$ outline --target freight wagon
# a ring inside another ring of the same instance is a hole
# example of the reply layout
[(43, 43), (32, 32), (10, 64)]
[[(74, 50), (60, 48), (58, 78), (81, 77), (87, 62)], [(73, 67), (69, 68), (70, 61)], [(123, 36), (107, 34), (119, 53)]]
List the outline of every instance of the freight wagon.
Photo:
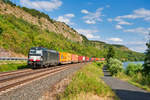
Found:
[(77, 63), (78, 61), (78, 55), (72, 54), (71, 59), (71, 63)]
[(59, 55), (59, 59), (61, 64), (64, 64), (71, 63), (71, 54), (69, 53), (64, 52), (60, 52)]

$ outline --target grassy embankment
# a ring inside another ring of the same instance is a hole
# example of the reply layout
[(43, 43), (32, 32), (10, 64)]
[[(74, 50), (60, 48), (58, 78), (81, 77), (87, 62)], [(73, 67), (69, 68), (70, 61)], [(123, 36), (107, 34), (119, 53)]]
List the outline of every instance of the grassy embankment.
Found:
[(108, 65), (108, 68), (113, 76), (114, 77), (116, 77), (122, 80), (129, 82), (129, 83), (134, 85), (145, 90), (150, 91), (150, 77), (149, 79), (148, 74), (147, 76), (143, 74), (143, 68), (142, 64), (134, 64), (132, 63), (127, 66), (126, 69), (123, 69), (123, 65), (122, 62), (116, 59), (112, 59), (112, 57), (108, 62), (107, 67)]
[(103, 63), (92, 63), (87, 65), (74, 75), (71, 82), (66, 89), (64, 93), (59, 95), (60, 99), (61, 100), (95, 100), (99, 99), (102, 100), (100, 99), (109, 100), (114, 100), (118, 99), (116, 96), (108, 86), (102, 81), (100, 77), (103, 77), (104, 75), (102, 69)]
[(19, 69), (23, 69), (28, 68), (27, 63), (24, 61), (15, 61), (17, 62), (11, 61), (0, 61), (0, 72), (14, 71)]
[(141, 72), (139, 72), (133, 75), (132, 76), (127, 74), (126, 71), (124, 71), (120, 73), (116, 76), (114, 76), (122, 80), (126, 81), (131, 84), (143, 89), (150, 92), (150, 81), (149, 77), (145, 76), (143, 76)]

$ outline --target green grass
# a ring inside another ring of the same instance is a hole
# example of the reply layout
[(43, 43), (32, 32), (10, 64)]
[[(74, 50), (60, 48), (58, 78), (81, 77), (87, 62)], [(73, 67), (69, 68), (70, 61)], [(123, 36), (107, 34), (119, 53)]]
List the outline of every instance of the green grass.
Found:
[(102, 69), (103, 64), (98, 63), (94, 62), (96, 63), (89, 64), (84, 67), (78, 72), (76, 73), (72, 79), (71, 83), (68, 86), (63, 94), (59, 95), (61, 100), (83, 100), (86, 98), (83, 99), (83, 96), (81, 96), (81, 94), (84, 95), (83, 94), (87, 96), (88, 94), (92, 94), (92, 96), (96, 96), (95, 95), (99, 97), (104, 97), (102, 98), (107, 97), (105, 98), (110, 97), (114, 99), (112, 100), (117, 99), (118, 99), (109, 87), (102, 81), (100, 77), (104, 76)]
[(13, 71), (20, 69), (22, 69), (29, 68), (26, 63), (21, 63), (23, 64), (10, 64), (0, 65), (0, 72), (4, 72)]
[(27, 63), (27, 61), (12, 61), (6, 60), (2, 60), (1, 62), (0, 60), (0, 65), (9, 64), (18, 64)]
[(120, 73), (116, 76), (114, 76), (122, 80), (126, 81), (131, 84), (145, 90), (150, 92), (150, 83), (147, 81), (150, 79), (146, 78), (145, 77), (144, 75), (143, 77), (141, 73), (134, 74), (136, 75), (130, 76), (126, 75), (125, 72), (122, 72)]
[(128, 80), (129, 83), (138, 87), (145, 90), (150, 92), (150, 86), (146, 85), (143, 85), (139, 83), (135, 82), (131, 80)]

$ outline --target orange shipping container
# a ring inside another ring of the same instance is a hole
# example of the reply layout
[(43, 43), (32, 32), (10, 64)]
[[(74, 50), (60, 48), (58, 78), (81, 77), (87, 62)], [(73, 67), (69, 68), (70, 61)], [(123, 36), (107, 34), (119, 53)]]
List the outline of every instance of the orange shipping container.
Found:
[(63, 52), (59, 52), (59, 59), (60, 63), (64, 64), (67, 63), (71, 63), (71, 54), (69, 53)]

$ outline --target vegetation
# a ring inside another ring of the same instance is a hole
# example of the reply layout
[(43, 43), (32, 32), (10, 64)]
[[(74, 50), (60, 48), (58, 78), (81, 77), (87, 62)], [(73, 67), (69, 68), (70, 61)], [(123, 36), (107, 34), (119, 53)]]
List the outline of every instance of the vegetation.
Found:
[(26, 63), (19, 64), (15, 64), (11, 63), (12, 64), (8, 64), (0, 65), (0, 72), (14, 71), (20, 69), (29, 68)]
[(23, 10), (31, 14), (32, 16), (37, 17), (40, 19), (42, 17), (46, 18), (48, 20), (53, 23), (54, 21), (46, 14), (42, 12), (38, 11), (34, 9), (30, 9), (25, 7), (22, 7)]
[[(148, 48), (146, 54), (145, 61), (144, 65), (140, 64), (136, 64), (132, 63), (128, 64), (128, 66), (122, 71), (120, 70), (122, 70), (119, 66), (121, 65), (116, 65), (120, 63), (117, 63), (117, 60), (116, 63), (113, 63), (117, 66), (119, 67), (117, 68), (115, 67), (111, 69), (110, 66), (114, 66), (112, 62), (113, 62), (113, 58), (112, 60), (111, 58), (108, 64), (110, 70), (113, 75), (114, 71), (115, 73), (116, 71), (115, 76), (121, 79), (125, 80), (134, 85), (144, 89), (148, 91), (150, 91), (150, 77), (149, 79), (150, 75), (150, 41), (146, 44)], [(119, 69), (119, 73), (117, 72)]]
[(150, 80), (149, 76), (144, 76), (143, 73), (143, 69), (142, 71), (143, 67), (141, 64), (132, 64), (132, 63), (128, 65), (126, 69), (123, 70), (125, 71), (123, 71), (117, 75), (115, 76), (123, 80), (127, 81), (132, 84), (136, 86), (146, 90), (149, 91), (150, 91)]
[[(3, 31), (0, 35), (0, 47), (13, 51), (27, 55), (29, 48), (37, 46), (40, 46), (59, 51), (63, 51), (73, 53), (89, 56), (102, 57), (104, 57), (104, 55), (102, 55), (103, 50), (100, 50), (92, 46), (88, 45), (81, 44), (77, 42), (72, 42), (72, 41), (67, 39), (61, 35), (53, 32), (49, 32), (48, 30), (41, 30), (39, 27), (26, 22), (27, 21), (22, 20), (10, 15), (4, 16), (6, 15), (0, 15), (0, 25), (3, 30)], [(93, 51), (94, 50), (96, 51)]]
[(141, 72), (143, 68), (142, 65), (143, 64), (137, 64), (132, 63), (128, 64), (128, 65), (126, 69), (125, 68), (125, 73), (130, 76), (136, 75)]
[(98, 63), (89, 64), (87, 65), (74, 75), (74, 77), (73, 77), (71, 82), (66, 89), (64, 93), (60, 95), (60, 99), (63, 100), (92, 100), (92, 96), (96, 96), (100, 97), (98, 99), (106, 98), (107, 100), (109, 98), (113, 99), (117, 99), (117, 98), (110, 88), (105, 84), (104, 83), (104, 82), (99, 78), (103, 76), (102, 68), (103, 64), (101, 64), (97, 62)]
[[(148, 43), (146, 43), (146, 45), (148, 48), (146, 51), (146, 56), (144, 62), (144, 69), (143, 70), (145, 74), (146, 75), (150, 76), (150, 39)], [(149, 35), (150, 35), (150, 34), (149, 33)]]
[(101, 49), (105, 50), (103, 51), (105, 54), (105, 58), (106, 58), (108, 54), (109, 48), (113, 47), (114, 52), (115, 50), (114, 58), (118, 59), (122, 61), (144, 61), (144, 56), (146, 56), (142, 53), (135, 52), (130, 50), (126, 47), (122, 45), (112, 45), (99, 41), (90, 41), (86, 44), (90, 44), (100, 49), (101, 51)]
[(107, 60), (111, 59), (109, 58), (114, 58), (115, 56), (115, 52), (113, 47), (111, 46), (110, 45), (107, 56)]
[(123, 71), (123, 66), (122, 62), (117, 59), (110, 58), (108, 61), (107, 65), (110, 72), (113, 76), (115, 76), (119, 74), (119, 73)]
[(6, 60), (1, 60), (0, 63), (0, 65), (9, 64), (18, 64), (27, 63), (27, 61), (18, 61), (20, 60), (16, 61), (12, 61)]

